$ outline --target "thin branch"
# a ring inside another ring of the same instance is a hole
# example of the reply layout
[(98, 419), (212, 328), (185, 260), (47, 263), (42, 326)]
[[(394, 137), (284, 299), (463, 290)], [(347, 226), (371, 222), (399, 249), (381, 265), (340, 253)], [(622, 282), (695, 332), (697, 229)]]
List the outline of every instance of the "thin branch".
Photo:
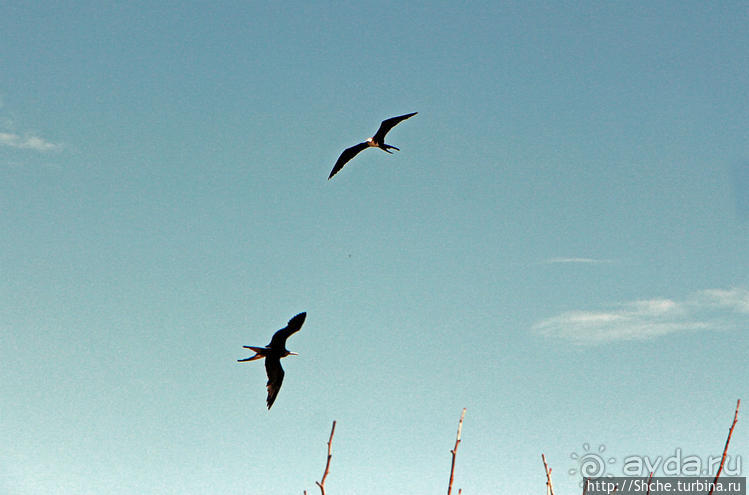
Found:
[(451, 494), (454, 476), (454, 472), (457, 450), (461, 440), (461, 435), (463, 422), (466, 411), (466, 408), (463, 408), (459, 422), (456, 438), (455, 446), (451, 451), (452, 456), (452, 460), (450, 474), (449, 484), (448, 488), (447, 495)]
[(552, 495), (554, 495), (552, 483), (551, 478), (551, 468), (549, 468), (545, 458), (545, 456), (542, 452), (542, 459), (547, 479), (547, 494)]
[(650, 491), (651, 483), (653, 475), (653, 473), (651, 470), (648, 481), (647, 491), (646, 495), (650, 495)]
[(735, 426), (737, 422), (738, 413), (740, 405), (740, 398), (737, 401), (734, 418), (730, 428), (724, 449), (719, 467), (708, 495), (712, 495), (721, 473), (726, 459), (727, 452), (732, 434)]
[(325, 495), (325, 489), (324, 487), (325, 481), (329, 473), (330, 464), (332, 456), (331, 449), (332, 441), (336, 424), (335, 419), (332, 424), (332, 427), (329, 439), (327, 443), (327, 460), (324, 472), (321, 481), (315, 483), (319, 486), (321, 491), (321, 495)]

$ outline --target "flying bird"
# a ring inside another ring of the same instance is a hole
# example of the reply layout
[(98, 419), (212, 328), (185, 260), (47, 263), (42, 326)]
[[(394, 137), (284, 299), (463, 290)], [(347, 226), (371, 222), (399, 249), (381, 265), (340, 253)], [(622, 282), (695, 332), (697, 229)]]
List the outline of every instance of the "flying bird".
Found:
[(341, 170), (345, 164), (357, 155), (361, 151), (369, 147), (377, 147), (387, 152), (393, 154), (389, 149), (394, 149), (400, 151), (397, 147), (389, 145), (384, 142), (385, 136), (393, 127), (402, 121), (411, 117), (418, 112), (411, 113), (391, 118), (382, 121), (380, 126), (374, 136), (361, 143), (346, 149), (342, 152), (335, 164), (329, 176), (328, 180)]
[(242, 346), (253, 351), (257, 354), (248, 358), (238, 360), (238, 362), (247, 362), (262, 358), (265, 358), (265, 367), (268, 378), (267, 387), (268, 392), (267, 401), (267, 406), (269, 410), (276, 399), (284, 378), (284, 372), (280, 362), (281, 358), (291, 355), (299, 355), (286, 349), (285, 345), (288, 337), (301, 329), (306, 317), (306, 312), (302, 312), (290, 319), (286, 327), (277, 331), (273, 336), (270, 343), (266, 347)]

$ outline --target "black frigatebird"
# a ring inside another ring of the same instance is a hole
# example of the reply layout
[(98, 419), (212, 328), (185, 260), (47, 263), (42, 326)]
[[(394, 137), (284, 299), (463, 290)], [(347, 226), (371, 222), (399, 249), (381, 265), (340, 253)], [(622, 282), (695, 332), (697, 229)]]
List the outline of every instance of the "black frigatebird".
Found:
[(369, 147), (377, 147), (387, 152), (393, 154), (389, 149), (394, 149), (400, 151), (397, 147), (389, 145), (384, 142), (385, 136), (392, 128), (400, 122), (417, 114), (417, 112), (411, 113), (391, 118), (382, 121), (380, 126), (374, 136), (361, 143), (346, 149), (342, 152), (335, 164), (329, 176), (328, 180), (334, 176), (343, 166), (360, 152)]
[(285, 345), (288, 337), (301, 329), (306, 317), (306, 312), (302, 312), (290, 319), (286, 327), (279, 330), (274, 334), (269, 344), (264, 347), (242, 346), (255, 352), (254, 356), (247, 358), (238, 360), (238, 362), (247, 362), (262, 358), (265, 358), (265, 367), (268, 378), (267, 387), (268, 392), (267, 401), (267, 406), (269, 410), (276, 399), (284, 378), (284, 371), (280, 363), (280, 359), (289, 355), (298, 355), (286, 349)]

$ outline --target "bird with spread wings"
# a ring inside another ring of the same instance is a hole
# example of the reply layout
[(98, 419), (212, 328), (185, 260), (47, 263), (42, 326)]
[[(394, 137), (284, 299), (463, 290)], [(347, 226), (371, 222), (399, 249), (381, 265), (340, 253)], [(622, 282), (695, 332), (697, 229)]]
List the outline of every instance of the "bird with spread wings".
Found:
[(267, 387), (268, 392), (267, 401), (267, 406), (269, 410), (274, 402), (277, 396), (283, 381), (285, 374), (280, 361), (284, 357), (297, 354), (286, 349), (286, 341), (288, 337), (300, 330), (306, 318), (306, 312), (302, 312), (290, 319), (287, 326), (277, 331), (273, 336), (270, 343), (266, 347), (242, 346), (253, 351), (257, 354), (248, 358), (238, 360), (238, 362), (248, 362), (258, 359), (265, 358), (265, 367), (268, 378)]
[(387, 152), (392, 154), (391, 149), (401, 151), (396, 147), (384, 143), (385, 136), (393, 127), (402, 121), (411, 117), (417, 114), (417, 112), (411, 113), (391, 118), (382, 121), (380, 127), (374, 136), (363, 142), (344, 150), (339, 157), (334, 166), (329, 176), (328, 180), (341, 170), (345, 164), (356, 156), (360, 152), (369, 147), (377, 147)]

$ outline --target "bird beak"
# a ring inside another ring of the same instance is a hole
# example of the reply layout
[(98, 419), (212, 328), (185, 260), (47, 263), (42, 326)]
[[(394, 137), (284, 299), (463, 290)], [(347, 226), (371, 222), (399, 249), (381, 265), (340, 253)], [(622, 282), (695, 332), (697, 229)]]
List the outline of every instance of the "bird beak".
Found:
[(298, 356), (300, 354), (293, 352), (289, 352), (289, 356), (290, 355)]

